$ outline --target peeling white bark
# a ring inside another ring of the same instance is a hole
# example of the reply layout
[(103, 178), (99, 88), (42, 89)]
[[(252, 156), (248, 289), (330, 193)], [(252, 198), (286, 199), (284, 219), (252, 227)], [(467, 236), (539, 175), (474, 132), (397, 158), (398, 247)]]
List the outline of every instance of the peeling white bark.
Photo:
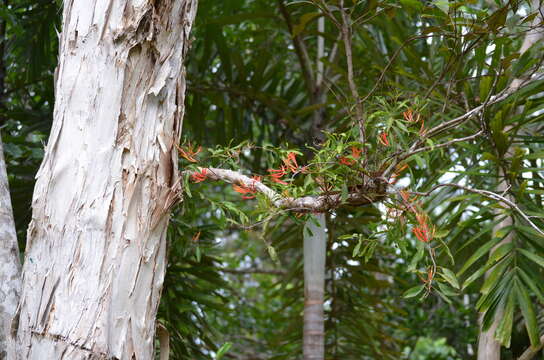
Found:
[(303, 346), (303, 354), (304, 360), (323, 360), (325, 347), (324, 344), (325, 333), (324, 324), (324, 280), (326, 260), (326, 247), (327, 239), (325, 214), (319, 214), (314, 216), (306, 222), (303, 235), (304, 239), (303, 250), (304, 248), (304, 294), (305, 298), (304, 311)]
[(182, 62), (189, 45), (189, 34), (196, 10), (196, 0), (65, 0), (59, 62), (57, 70), (54, 120), (44, 159), (38, 174), (33, 199), (33, 217), (28, 231), (17, 339), (18, 359), (153, 359), (155, 320), (165, 269), (165, 238), (168, 219), (168, 205), (177, 191), (177, 156), (174, 145), (178, 141), (181, 130), (185, 84)]
[(3, 145), (0, 137), (0, 359), (6, 359), (9, 354), (13, 354), (14, 350), (14, 344), (11, 334), (11, 322), (15, 314), (19, 297), (21, 285), (19, 252), (13, 215), (6, 169), (3, 152)]

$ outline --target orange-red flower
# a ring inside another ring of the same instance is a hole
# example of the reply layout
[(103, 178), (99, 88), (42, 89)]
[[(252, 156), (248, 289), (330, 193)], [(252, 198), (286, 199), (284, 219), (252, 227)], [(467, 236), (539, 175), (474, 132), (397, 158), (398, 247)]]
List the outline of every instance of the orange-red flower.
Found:
[(351, 150), (351, 155), (353, 159), (348, 158), (343, 156), (339, 158), (339, 162), (344, 165), (349, 166), (353, 165), (361, 156), (362, 150), (352, 145)]
[(244, 185), (239, 185), (233, 184), (233, 189), (237, 192), (241, 194), (243, 199), (251, 199), (255, 198), (255, 194), (257, 190), (253, 187), (249, 187)]
[(411, 108), (410, 107), (407, 111), (403, 112), (403, 116), (405, 120), (410, 122), (414, 122), (413, 113), (413, 112)]
[(195, 163), (199, 161), (194, 157), (201, 152), (202, 148), (200, 145), (195, 151), (193, 148), (193, 146), (190, 142), (186, 148), (183, 148), (176, 145), (177, 148), (181, 156), (190, 162)]
[(198, 232), (197, 233), (193, 235), (192, 240), (193, 242), (197, 242), (199, 240), (201, 233), (200, 231)]
[(403, 171), (408, 168), (408, 165), (406, 164), (397, 164), (395, 168), (395, 172), (391, 175), (391, 179), (389, 183), (393, 185), (394, 184), (398, 181), (398, 178)]
[(420, 226), (416, 226), (418, 227), (413, 228), (413, 232), (417, 238), (419, 240), (426, 243), (430, 240), (428, 228), (425, 226), (426, 227)]
[(360, 149), (354, 146), (351, 147), (352, 156), (354, 159), (358, 159), (360, 158), (362, 153), (362, 149)]
[(409, 193), (405, 190), (400, 190), (399, 193), (404, 201), (406, 202), (410, 202), (409, 196), (410, 197)]
[(383, 132), (379, 134), (378, 139), (381, 144), (385, 146), (389, 146), (389, 141), (387, 137), (388, 136), (387, 132)]
[(207, 176), (207, 170), (208, 169), (204, 168), (199, 171), (195, 171), (191, 176), (192, 181), (196, 183), (198, 183), (206, 180)]
[(421, 126), (419, 131), (419, 135), (422, 136), (424, 136), (425, 135), (427, 131), (424, 126), (424, 120), (421, 121)]
[(425, 214), (420, 213), (416, 213), (416, 218), (418, 222), (419, 225), (413, 229), (413, 232), (418, 239), (419, 240), (426, 243), (430, 241), (432, 238), (432, 234), (427, 223), (427, 218)]
[(340, 163), (344, 165), (349, 166), (353, 165), (355, 162), (355, 160), (350, 159), (346, 157), (340, 157), (339, 160)]
[(268, 173), (269, 172), (273, 182), (280, 183), (278, 184), (288, 185), (288, 183), (280, 179), (287, 174), (287, 169), (283, 165), (278, 169), (268, 169)]
[(238, 184), (233, 184), (233, 189), (237, 192), (242, 194), (242, 198), (245, 199), (251, 199), (255, 198), (258, 191), (255, 185), (255, 182), (261, 182), (261, 177), (259, 176), (253, 176), (252, 178), (253, 182), (252, 184), (248, 186), (244, 184), (236, 185)]
[(287, 157), (282, 160), (287, 170), (291, 171), (292, 172), (296, 172), (298, 169), (298, 164), (296, 160), (296, 155), (294, 152), (290, 152), (287, 156)]

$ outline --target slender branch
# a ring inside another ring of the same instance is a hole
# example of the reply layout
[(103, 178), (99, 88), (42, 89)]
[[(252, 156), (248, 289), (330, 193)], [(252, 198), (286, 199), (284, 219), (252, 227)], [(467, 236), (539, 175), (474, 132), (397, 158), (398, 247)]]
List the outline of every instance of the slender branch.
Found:
[(423, 152), (435, 150), (435, 149), (447, 147), (456, 143), (467, 141), (476, 138), (484, 133), (484, 132), (485, 131), (481, 130), (476, 133), (472, 135), (465, 137), (461, 138), (453, 139), (444, 143), (439, 144), (416, 149), (416, 150), (407, 153), (402, 155), (399, 159), (401, 161), (415, 154)]
[(206, 179), (236, 184), (263, 194), (269, 199), (274, 207), (300, 213), (315, 212), (326, 212), (344, 205), (359, 206), (375, 202), (380, 200), (385, 196), (386, 190), (385, 184), (380, 182), (370, 185), (357, 188), (357, 191), (351, 192), (343, 199), (341, 193), (333, 193), (322, 195), (298, 197), (284, 197), (263, 183), (233, 170), (214, 168), (199, 168), (199, 171), (184, 170), (181, 174), (185, 176), (191, 176), (195, 174), (205, 174)]
[(342, 17), (342, 23), (341, 32), (344, 44), (347, 66), (347, 77), (348, 83), (353, 100), (355, 103), (355, 112), (356, 118), (359, 128), (360, 140), (363, 145), (363, 149), (365, 149), (364, 145), (366, 141), (365, 126), (365, 122), (362, 104), (354, 77), (352, 47), (352, 30), (350, 20), (347, 13), (344, 8), (344, 1), (340, 0), (340, 10)]
[[(416, 140), (407, 151), (411, 153), (418, 150), (420, 146), (424, 143), (426, 139), (436, 136), (467, 121), (473, 117), (476, 116), (487, 107), (503, 101), (515, 92), (523, 87), (527, 86), (537, 81), (544, 79), (544, 75), (539, 75), (514, 87), (509, 87), (494, 96), (490, 96), (484, 103), (453, 119), (440, 124), (428, 130), (425, 135)], [(385, 177), (393, 171), (395, 167), (401, 160), (406, 158), (403, 153), (398, 153), (396, 158), (383, 173), (381, 177)]]
[(523, 219), (529, 223), (531, 227), (537, 231), (540, 235), (544, 236), (544, 232), (535, 224), (531, 220), (514, 202), (503, 196), (493, 192), (486, 190), (479, 189), (475, 189), (464, 186), (458, 184), (450, 183), (446, 183), (442, 184), (438, 184), (426, 192), (410, 192), (416, 195), (427, 196), (434, 191), (439, 188), (444, 187), (453, 187), (464, 190), (470, 192), (475, 193), (493, 200), (501, 202), (505, 204), (509, 207), (516, 211)]
[(306, 86), (310, 94), (313, 94), (315, 90), (314, 74), (313, 73), (311, 62), (306, 46), (302, 39), (299, 35), (293, 36), (293, 25), (290, 14), (285, 5), (283, 0), (278, 0), (279, 9), (285, 21), (292, 39), (296, 54), (299, 59), (299, 64), (300, 62), (302, 72), (305, 80)]
[(288, 273), (284, 270), (264, 269), (253, 268), (239, 269), (235, 269), (223, 268), (219, 271), (226, 273), (241, 275), (252, 274), (276, 275), (284, 275)]

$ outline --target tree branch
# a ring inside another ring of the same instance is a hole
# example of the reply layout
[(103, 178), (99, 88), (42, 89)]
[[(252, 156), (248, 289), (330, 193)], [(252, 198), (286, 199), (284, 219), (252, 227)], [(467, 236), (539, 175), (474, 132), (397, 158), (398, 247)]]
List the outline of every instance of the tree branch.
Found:
[(239, 269), (235, 269), (223, 268), (219, 271), (226, 273), (241, 275), (252, 274), (276, 275), (284, 275), (288, 273), (284, 270), (264, 269), (253, 268)]
[(379, 181), (363, 186), (357, 187), (357, 191), (349, 192), (344, 200), (341, 193), (333, 193), (313, 196), (295, 197), (284, 197), (263, 183), (233, 170), (214, 168), (199, 168), (199, 172), (188, 170), (183, 171), (182, 175), (187, 176), (191, 176), (195, 174), (204, 174), (207, 179), (226, 182), (232, 184), (236, 184), (263, 194), (270, 200), (273, 206), (277, 208), (301, 213), (316, 212), (326, 212), (344, 205), (359, 206), (369, 204), (383, 199), (386, 194), (386, 183)]
[(293, 36), (293, 26), (291, 18), (289, 13), (286, 7), (285, 8), (284, 0), (278, 0), (279, 9), (285, 21), (292, 39), (296, 54), (299, 59), (299, 61), (301, 68), (309, 94), (313, 94), (315, 90), (315, 84), (313, 71), (310, 58), (305, 44), (299, 35)]
[(535, 224), (531, 220), (514, 202), (503, 196), (493, 192), (487, 190), (475, 189), (460, 185), (452, 183), (445, 183), (443, 184), (439, 184), (435, 186), (430, 190), (426, 192), (410, 192), (413, 194), (423, 196), (427, 196), (434, 191), (439, 188), (444, 187), (453, 187), (464, 190), (470, 192), (475, 193), (493, 200), (501, 202), (505, 204), (509, 207), (516, 211), (523, 219), (529, 223), (531, 227), (537, 231), (540, 235), (544, 236), (544, 232)]
[(354, 78), (352, 47), (352, 30), (350, 20), (347, 13), (344, 8), (344, 1), (340, 0), (340, 10), (342, 17), (342, 21), (341, 32), (344, 44), (347, 66), (347, 78), (349, 87), (353, 100), (355, 103), (355, 110), (356, 120), (359, 127), (360, 140), (363, 145), (363, 152), (365, 148), (364, 145), (366, 141), (365, 126), (365, 122), (363, 108)]

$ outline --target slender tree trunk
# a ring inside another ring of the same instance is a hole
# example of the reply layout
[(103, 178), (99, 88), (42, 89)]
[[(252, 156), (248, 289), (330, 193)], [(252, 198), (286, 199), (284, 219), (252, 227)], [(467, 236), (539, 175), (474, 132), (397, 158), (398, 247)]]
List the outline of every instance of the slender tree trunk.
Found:
[(12, 209), (5, 163), (3, 153), (3, 148), (1, 138), (0, 141), (0, 359), (6, 359), (8, 354), (13, 354), (14, 348), (14, 343), (11, 337), (11, 323), (16, 311), (21, 285), (19, 252)]
[(178, 194), (179, 183), (175, 146), (181, 131), (185, 85), (182, 61), (189, 45), (189, 33), (196, 10), (196, 0), (65, 0), (59, 60), (56, 77), (56, 99), (53, 124), (44, 159), (38, 174), (33, 199), (33, 216), (28, 230), (17, 338), (17, 359), (153, 359), (155, 320), (165, 270), (166, 232), (169, 206)]
[[(502, 311), (499, 310), (495, 316), (495, 320), (487, 331), (482, 331), (482, 314), (479, 319), (480, 329), (480, 334), (478, 340), (478, 360), (500, 360), (500, 355), (501, 345), (495, 338), (495, 332), (502, 317)], [(543, 20), (542, 15), (543, 3), (539, 0), (532, 0), (532, 11), (540, 11), (539, 15), (535, 17), (532, 24), (532, 28), (527, 34), (520, 49), (521, 54), (525, 53), (531, 47), (541, 41), (544, 35), (544, 30), (541, 25)], [(499, 181), (497, 188), (497, 193), (503, 193), (509, 189), (503, 169), (499, 171)], [(493, 229), (494, 233), (502, 228), (513, 225), (512, 218), (507, 217)], [(504, 244), (512, 241), (512, 236), (508, 235), (505, 239), (495, 246), (491, 253), (497, 248)], [(523, 79), (514, 79), (510, 87), (518, 87)], [(507, 158), (513, 156), (510, 148), (506, 153)], [(493, 267), (487, 272), (486, 276), (492, 272)]]
[[(14, 353), (14, 343), (11, 333), (11, 328), (12, 320), (16, 312), (21, 286), (21, 280), (20, 276), (21, 266), (19, 256), (19, 252), (11, 202), (5, 161), (4, 157), (2, 140), (0, 135), (0, 359), (5, 359), (9, 356), (12, 357)], [(1, 20), (0, 25), (0, 112), (5, 110), (4, 96), (5, 92), (5, 56), (6, 22)], [(0, 126), (5, 120), (4, 116), (0, 116)], [(5, 0), (1, 3), (5, 8), (7, 5), (7, 1)]]
[(303, 354), (305, 360), (324, 360), (324, 311), (323, 307), (324, 299), (324, 284), (327, 238), (325, 214), (320, 214), (314, 216), (306, 222), (304, 230), (304, 290), (305, 298), (304, 309)]

